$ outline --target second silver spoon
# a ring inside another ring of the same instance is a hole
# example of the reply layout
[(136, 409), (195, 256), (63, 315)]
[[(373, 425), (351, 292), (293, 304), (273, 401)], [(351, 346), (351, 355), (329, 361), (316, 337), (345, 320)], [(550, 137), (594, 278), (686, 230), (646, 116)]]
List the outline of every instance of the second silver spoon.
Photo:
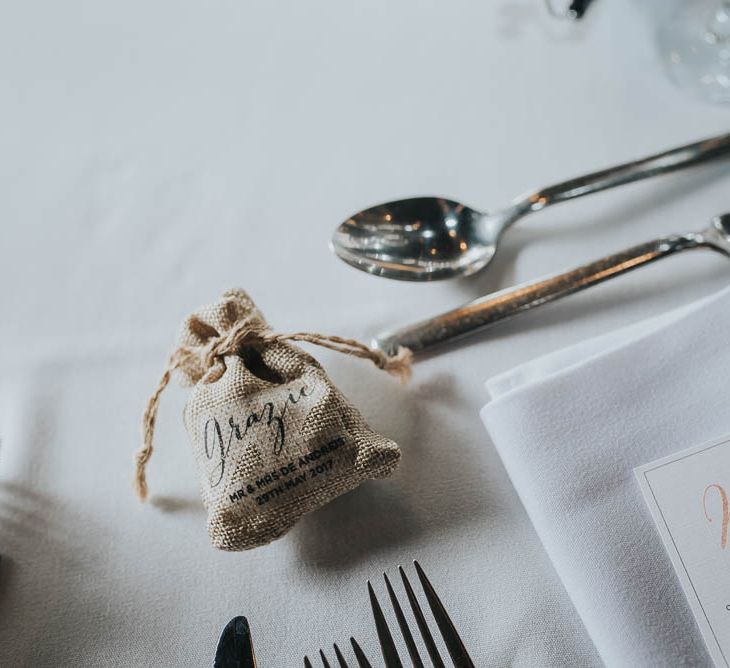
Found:
[(554, 204), (730, 155), (730, 134), (724, 134), (547, 187), (519, 198), (512, 205), (497, 211), (484, 213), (448, 199), (437, 197), (423, 197), (400, 200), (378, 205), (353, 215), (338, 227), (332, 239), (332, 248), (341, 259), (360, 270), (388, 278), (416, 281), (429, 281), (471, 274), (484, 268), (491, 261), (502, 233), (521, 217)]

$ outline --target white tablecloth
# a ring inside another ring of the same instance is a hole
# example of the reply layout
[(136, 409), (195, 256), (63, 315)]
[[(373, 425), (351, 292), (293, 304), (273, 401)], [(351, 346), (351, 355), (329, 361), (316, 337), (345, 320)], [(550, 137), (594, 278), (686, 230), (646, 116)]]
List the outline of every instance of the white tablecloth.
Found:
[(728, 283), (725, 260), (705, 254), (676, 258), (515, 321), (451, 353), (420, 363), (408, 389), (364, 363), (317, 351), (334, 379), (376, 428), (403, 444), (401, 471), (390, 481), (370, 483), (306, 519), (288, 536), (268, 547), (245, 554), (220, 554), (209, 547), (196, 491), (196, 474), (180, 417), (186, 394), (174, 389), (163, 401), (150, 480), (158, 505), (141, 508), (133, 496), (131, 454), (138, 447), (141, 411), (184, 315), (234, 285), (249, 290), (273, 324), (283, 331), (313, 330), (359, 337), (454, 305), (490, 290), (574, 264), (658, 234), (702, 226), (711, 214), (727, 208), (727, 168), (712, 166), (554, 208), (520, 223), (508, 236), (491, 271), (468, 280), (426, 285), (386, 282), (352, 270), (332, 257), (326, 244), (334, 225), (355, 209), (389, 198), (425, 193), (445, 194), (482, 207), (500, 206), (525, 189), (726, 129), (728, 110), (702, 105), (674, 89), (661, 74), (646, 13), (627, 0), (599, 1), (579, 29), (550, 21), (538, 0), (491, 3), (274, 3), (71, 0), (65, 3), (27, 2), (4, 7), (0, 29), (0, 554), (0, 664), (12, 666), (207, 665), (223, 625), (237, 613), (250, 617), (261, 666), (298, 665), (303, 654), (355, 634), (374, 660), (377, 654), (364, 581), (415, 557), (423, 563), (457, 621), (478, 665), (523, 666), (595, 665), (599, 660), (479, 420), (484, 379), (545, 352), (693, 300)]

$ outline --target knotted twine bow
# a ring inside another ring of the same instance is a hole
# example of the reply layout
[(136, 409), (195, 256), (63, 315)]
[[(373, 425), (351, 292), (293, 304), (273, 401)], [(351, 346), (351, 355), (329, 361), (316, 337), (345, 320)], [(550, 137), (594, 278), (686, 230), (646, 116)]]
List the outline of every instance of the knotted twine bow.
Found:
[(135, 455), (136, 468), (135, 487), (138, 496), (143, 502), (148, 497), (146, 466), (153, 452), (153, 439), (160, 396), (170, 382), (173, 372), (180, 369), (186, 377), (200, 379), (227, 355), (236, 354), (244, 344), (273, 343), (288, 341), (306, 342), (344, 354), (370, 360), (378, 367), (405, 382), (410, 378), (412, 353), (408, 348), (400, 347), (395, 355), (388, 355), (380, 350), (369, 347), (357, 340), (314, 333), (278, 334), (271, 332), (264, 319), (254, 313), (237, 320), (224, 334), (209, 337), (204, 346), (180, 345), (170, 357), (156, 389), (148, 401), (143, 418), (143, 445)]

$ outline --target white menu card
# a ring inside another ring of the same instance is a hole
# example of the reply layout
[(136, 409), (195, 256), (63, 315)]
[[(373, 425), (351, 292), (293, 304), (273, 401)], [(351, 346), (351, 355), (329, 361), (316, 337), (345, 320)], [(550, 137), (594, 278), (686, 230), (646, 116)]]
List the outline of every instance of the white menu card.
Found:
[(644, 496), (715, 664), (724, 667), (730, 666), (730, 548), (728, 536), (730, 517), (728, 502), (730, 495), (730, 435), (721, 439), (683, 451), (635, 469)]

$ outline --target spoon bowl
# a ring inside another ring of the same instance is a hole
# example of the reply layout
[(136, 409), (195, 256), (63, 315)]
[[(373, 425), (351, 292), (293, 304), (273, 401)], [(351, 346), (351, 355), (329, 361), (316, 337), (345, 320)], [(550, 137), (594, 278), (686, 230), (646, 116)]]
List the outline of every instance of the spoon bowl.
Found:
[(422, 281), (435, 280), (474, 273), (484, 267), (490, 260), (496, 249), (496, 238), (491, 234), (487, 216), (456, 201), (435, 197), (420, 197), (400, 200), (375, 206), (355, 214), (338, 227), (332, 239), (332, 246), (337, 255), (347, 263), (372, 274), (405, 280)]
[(521, 217), (550, 205), (730, 155), (730, 134), (725, 134), (549, 186), (518, 198), (506, 208), (487, 214), (442, 197), (421, 197), (398, 200), (368, 208), (350, 217), (336, 229), (331, 244), (333, 251), (348, 264), (375, 275), (402, 280), (429, 281), (473, 274), (487, 266), (494, 256), (501, 234)]

